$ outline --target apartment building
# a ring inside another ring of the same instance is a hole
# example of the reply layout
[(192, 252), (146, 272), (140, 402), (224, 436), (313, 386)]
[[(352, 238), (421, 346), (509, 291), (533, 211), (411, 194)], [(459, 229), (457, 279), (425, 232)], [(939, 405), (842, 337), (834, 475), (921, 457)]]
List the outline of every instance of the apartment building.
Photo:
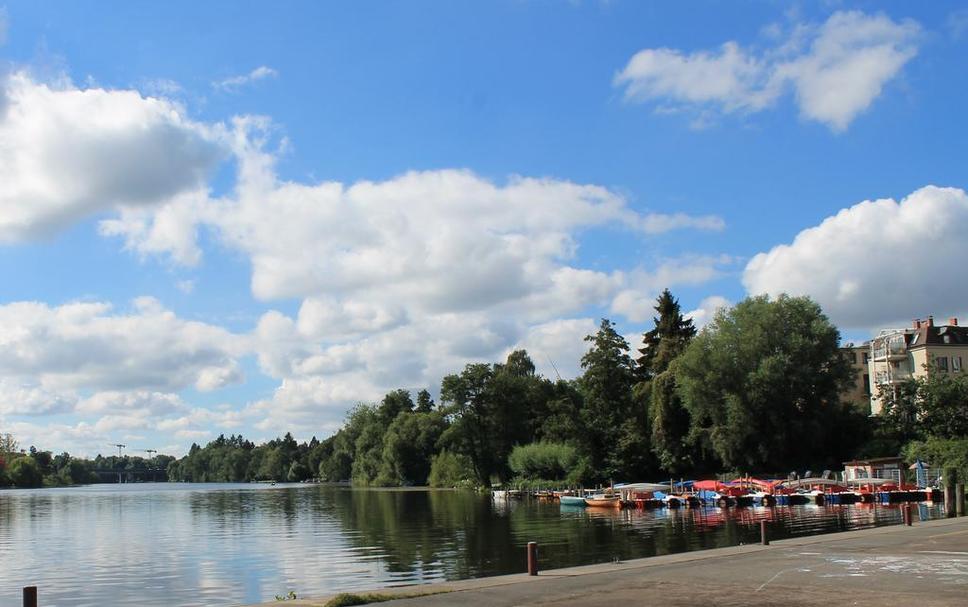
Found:
[(869, 343), (857, 346), (849, 345), (840, 349), (850, 363), (853, 371), (853, 381), (843, 396), (843, 400), (850, 403), (865, 413), (870, 413), (871, 405), (871, 384), (869, 372), (869, 356), (870, 350)]
[(883, 408), (882, 394), (889, 395), (901, 384), (909, 379), (923, 377), (931, 373), (961, 373), (968, 372), (963, 366), (968, 359), (968, 327), (959, 326), (957, 318), (950, 318), (945, 325), (936, 325), (932, 316), (924, 320), (914, 320), (910, 328), (884, 330), (869, 342), (869, 355), (867, 359), (867, 373), (870, 383), (870, 413), (877, 415)]

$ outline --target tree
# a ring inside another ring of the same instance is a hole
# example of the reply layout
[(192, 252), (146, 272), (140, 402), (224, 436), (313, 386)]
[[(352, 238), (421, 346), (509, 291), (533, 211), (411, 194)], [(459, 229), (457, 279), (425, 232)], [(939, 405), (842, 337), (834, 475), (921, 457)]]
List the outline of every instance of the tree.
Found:
[(43, 476), (40, 468), (35, 460), (30, 456), (22, 456), (13, 460), (9, 466), (8, 473), (9, 478), (13, 485), (23, 488), (40, 487), (43, 483)]
[(565, 479), (575, 466), (578, 459), (577, 450), (572, 446), (567, 444), (546, 442), (536, 442), (525, 445), (519, 445), (514, 448), (509, 456), (509, 466), (518, 478), (530, 480), (559, 481)]
[(728, 468), (747, 470), (783, 470), (815, 462), (819, 453), (834, 459), (853, 446), (834, 443), (830, 427), (839, 423), (846, 410), (839, 398), (851, 377), (850, 365), (839, 351), (839, 333), (822, 312), (819, 306), (808, 298), (782, 295), (773, 300), (766, 296), (748, 298), (729, 310), (720, 311), (710, 325), (692, 341), (678, 360), (675, 377), (679, 394), (691, 417), (689, 439), (693, 449), (710, 449)]
[(674, 298), (669, 290), (665, 289), (657, 299), (654, 309), (660, 314), (653, 318), (654, 328), (643, 334), (643, 347), (638, 350), (640, 355), (636, 362), (636, 380), (641, 381), (648, 381), (666, 370), (675, 358), (679, 356), (697, 332), (692, 320), (683, 318), (678, 300)]
[(689, 443), (690, 420), (689, 413), (680, 399), (676, 379), (674, 366), (663, 371), (653, 378), (651, 382), (644, 382), (636, 388), (645, 387), (650, 388), (651, 447), (658, 460), (659, 467), (666, 472), (681, 473), (692, 470), (695, 462), (694, 451)]
[(0, 436), (0, 456), (17, 453), (19, 448), (18, 442), (12, 434), (8, 433), (2, 433)]
[(627, 421), (633, 417), (632, 387), (634, 382), (633, 363), (628, 353), (629, 348), (625, 339), (617, 333), (612, 322), (603, 318), (598, 332), (584, 339), (593, 345), (580, 361), (585, 372), (577, 382), (583, 399), (581, 415), (585, 431), (582, 438), (582, 446), (593, 468), (607, 478), (619, 473), (625, 473), (627, 464), (617, 457), (614, 447), (616, 439), (628, 431)]
[(435, 404), (429, 392), (425, 389), (421, 389), (418, 393), (416, 407), (416, 411), (420, 413), (428, 413), (432, 411)]

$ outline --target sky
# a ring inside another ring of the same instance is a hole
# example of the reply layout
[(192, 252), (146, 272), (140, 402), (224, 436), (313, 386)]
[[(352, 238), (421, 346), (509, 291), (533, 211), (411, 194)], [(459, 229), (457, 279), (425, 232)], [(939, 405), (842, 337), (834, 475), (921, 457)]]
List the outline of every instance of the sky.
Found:
[(178, 455), (225, 432), (263, 441), (290, 431), (299, 440), (332, 435), (355, 403), (377, 401), (392, 388), (438, 391), (441, 378), (471, 362), (495, 362), (524, 347), (545, 376), (577, 377), (587, 335), (609, 317), (635, 348), (651, 322), (656, 295), (668, 287), (700, 327), (719, 309), (754, 294), (814, 297), (848, 342), (927, 316), (968, 318), (966, 153), (968, 149), (968, 8), (959, 2), (672, 2), (511, 0), (488, 2), (0, 2), (0, 428), (26, 445), (83, 455), (110, 453), (114, 442)]

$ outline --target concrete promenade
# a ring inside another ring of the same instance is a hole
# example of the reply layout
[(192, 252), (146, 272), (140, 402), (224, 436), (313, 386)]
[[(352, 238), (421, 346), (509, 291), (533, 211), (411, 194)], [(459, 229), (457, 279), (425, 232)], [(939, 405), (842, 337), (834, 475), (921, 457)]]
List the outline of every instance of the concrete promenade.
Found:
[[(767, 546), (751, 545), (676, 554), (622, 562), (545, 571), (534, 577), (523, 574), (374, 591), (401, 596), (388, 604), (394, 607), (442, 606), (481, 607), (553, 604), (557, 606), (582, 607), (602, 601), (608, 604), (682, 606), (714, 603), (717, 607), (785, 605), (810, 606), (859, 605), (931, 607), (968, 604), (968, 517), (848, 532), (776, 541)], [(326, 598), (267, 604), (305, 607), (325, 605)], [(433, 595), (406, 599), (408, 593), (439, 592)]]

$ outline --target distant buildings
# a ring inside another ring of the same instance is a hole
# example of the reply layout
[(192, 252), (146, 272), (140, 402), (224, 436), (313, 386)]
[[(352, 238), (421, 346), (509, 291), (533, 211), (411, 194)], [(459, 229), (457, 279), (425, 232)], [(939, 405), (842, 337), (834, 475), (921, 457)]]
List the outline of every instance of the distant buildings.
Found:
[(880, 414), (884, 405), (882, 397), (894, 394), (902, 383), (910, 379), (924, 377), (932, 373), (968, 373), (964, 366), (968, 359), (968, 327), (959, 326), (957, 318), (950, 318), (945, 325), (935, 325), (933, 317), (929, 316), (926, 320), (914, 320), (910, 328), (883, 330), (874, 338), (862, 346), (843, 348), (845, 354), (855, 367), (855, 382), (844, 395), (845, 399), (862, 407), (866, 404), (869, 412), (874, 415)]

